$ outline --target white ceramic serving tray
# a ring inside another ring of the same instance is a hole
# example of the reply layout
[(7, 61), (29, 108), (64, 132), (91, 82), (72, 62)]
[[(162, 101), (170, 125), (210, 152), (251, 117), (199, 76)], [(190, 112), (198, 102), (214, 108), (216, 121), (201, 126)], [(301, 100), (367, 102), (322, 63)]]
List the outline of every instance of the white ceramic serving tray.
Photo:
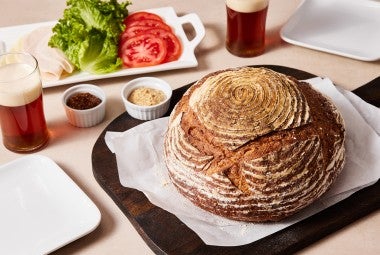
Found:
[[(194, 13), (187, 14), (183, 16), (178, 17), (175, 11), (172, 7), (165, 7), (159, 8), (145, 10), (159, 15), (172, 27), (174, 32), (179, 38), (182, 43), (183, 49), (182, 54), (178, 60), (171, 62), (149, 67), (129, 68), (121, 69), (118, 71), (106, 74), (98, 75), (91, 74), (84, 72), (77, 72), (61, 79), (57, 81), (43, 81), (43, 87), (49, 87), (82, 82), (92, 80), (124, 76), (131, 75), (177, 69), (194, 67), (198, 65), (198, 63), (194, 53), (194, 50), (201, 41), (205, 35), (205, 29), (198, 15)], [(41, 26), (54, 25), (57, 21), (51, 21), (49, 22), (38, 23), (16, 26), (6, 27), (0, 28), (0, 41), (4, 41), (6, 49), (11, 49), (12, 47), (22, 35), (26, 34)], [(193, 26), (195, 34), (191, 40), (189, 40), (184, 30), (183, 25), (187, 23)]]
[(375, 61), (380, 59), (380, 0), (304, 0), (300, 6), (281, 30), (281, 36), (283, 40), (292, 44), (326, 52), (364, 61)]
[(100, 212), (96, 206), (63, 170), (51, 159), (41, 155), (29, 155), (0, 166), (0, 254), (47, 254), (93, 231), (99, 224), (101, 217)]

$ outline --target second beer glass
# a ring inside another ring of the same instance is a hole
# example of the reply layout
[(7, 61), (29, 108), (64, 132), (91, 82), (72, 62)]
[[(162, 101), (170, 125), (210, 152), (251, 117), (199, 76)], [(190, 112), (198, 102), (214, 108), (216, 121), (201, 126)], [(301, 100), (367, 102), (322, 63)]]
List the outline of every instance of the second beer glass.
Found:
[(262, 54), (265, 50), (265, 26), (269, 0), (226, 0), (227, 23), (226, 44), (227, 50), (233, 54), (242, 57), (253, 57)]

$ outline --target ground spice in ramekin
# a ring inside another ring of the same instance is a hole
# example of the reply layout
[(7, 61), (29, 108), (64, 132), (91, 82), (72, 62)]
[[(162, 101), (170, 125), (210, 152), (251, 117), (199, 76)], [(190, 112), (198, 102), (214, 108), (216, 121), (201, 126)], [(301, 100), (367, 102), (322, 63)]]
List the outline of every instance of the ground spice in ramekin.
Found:
[(101, 103), (101, 99), (100, 99), (96, 96), (95, 96), (90, 93), (86, 92), (83, 92), (72, 95), (71, 97), (69, 97), (66, 103), (68, 107), (79, 110), (84, 110), (89, 109), (95, 107)]
[(156, 105), (164, 101), (166, 97), (163, 91), (157, 89), (145, 87), (141, 87), (133, 90), (130, 95), (129, 95), (127, 100), (134, 104), (142, 106), (151, 106)]

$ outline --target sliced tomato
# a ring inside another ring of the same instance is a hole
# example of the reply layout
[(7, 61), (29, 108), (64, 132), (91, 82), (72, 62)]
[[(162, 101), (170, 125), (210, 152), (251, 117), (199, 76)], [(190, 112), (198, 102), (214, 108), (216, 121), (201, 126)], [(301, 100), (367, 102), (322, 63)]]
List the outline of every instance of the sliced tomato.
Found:
[(129, 22), (126, 25), (126, 29), (127, 29), (134, 26), (144, 26), (154, 28), (160, 28), (168, 31), (172, 31), (171, 27), (165, 23), (157, 20), (149, 19), (143, 19), (145, 20), (140, 20)]
[(141, 26), (135, 26), (131, 27), (127, 27), (122, 33), (120, 39), (121, 43), (122, 43), (126, 40), (130, 38), (140, 34), (146, 31), (147, 30), (152, 29), (151, 27)]
[(128, 67), (140, 67), (158, 65), (164, 61), (167, 53), (166, 42), (162, 38), (154, 36), (153, 34), (141, 34), (128, 39), (121, 44), (120, 52), (119, 53), (124, 65)]
[(121, 43), (125, 40), (142, 33), (146, 31), (147, 30), (154, 28), (159, 28), (171, 32), (171, 27), (166, 24), (159, 21), (146, 19), (148, 20), (139, 21), (135, 21), (129, 24), (122, 33), (120, 39)]
[(149, 12), (141, 11), (140, 12), (136, 12), (131, 14), (124, 19), (124, 24), (126, 24), (129, 22), (138, 20), (151, 19), (160, 21), (164, 21), (163, 20), (160, 16)]
[(160, 37), (161, 38), (166, 42), (167, 48), (167, 54), (165, 59), (164, 62), (168, 62), (176, 60), (179, 58), (182, 52), (182, 46), (177, 36), (176, 36), (171, 32), (158, 28), (155, 28), (144, 31), (144, 33), (148, 33), (153, 34)]

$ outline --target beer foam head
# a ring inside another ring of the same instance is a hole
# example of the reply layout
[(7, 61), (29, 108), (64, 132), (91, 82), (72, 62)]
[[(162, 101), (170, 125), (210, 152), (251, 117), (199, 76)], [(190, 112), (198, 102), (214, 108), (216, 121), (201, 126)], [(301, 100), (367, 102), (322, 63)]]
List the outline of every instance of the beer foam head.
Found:
[(269, 0), (226, 0), (225, 2), (228, 7), (233, 10), (239, 12), (247, 13), (259, 11), (263, 9), (268, 6)]
[(40, 96), (41, 92), (41, 83), (39, 75), (38, 69), (27, 64), (21, 63), (17, 63), (13, 64), (8, 64), (0, 67), (0, 105), (14, 107), (24, 105), (32, 102)]

